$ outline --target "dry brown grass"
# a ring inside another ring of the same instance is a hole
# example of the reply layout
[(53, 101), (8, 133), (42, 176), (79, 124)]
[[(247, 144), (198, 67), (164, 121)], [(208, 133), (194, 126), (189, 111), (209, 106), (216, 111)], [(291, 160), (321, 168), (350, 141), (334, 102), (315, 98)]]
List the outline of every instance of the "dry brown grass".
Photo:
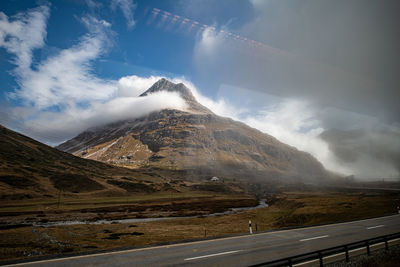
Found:
[(129, 224), (85, 225), (63, 226), (46, 228), (42, 227), (28, 227), (5, 230), (0, 230), (0, 259), (5, 260), (21, 258), (32, 256), (110, 249), (137, 246), (144, 246), (168, 242), (192, 239), (200, 239), (206, 237), (217, 237), (227, 235), (248, 233), (248, 220), (252, 220), (255, 229), (256, 224), (259, 231), (277, 229), (284, 227), (303, 226), (315, 224), (331, 223), (392, 214), (396, 211), (396, 202), (399, 198), (399, 194), (371, 194), (347, 193), (285, 192), (270, 200), (271, 207), (228, 215), (212, 217), (179, 219), (171, 220)]

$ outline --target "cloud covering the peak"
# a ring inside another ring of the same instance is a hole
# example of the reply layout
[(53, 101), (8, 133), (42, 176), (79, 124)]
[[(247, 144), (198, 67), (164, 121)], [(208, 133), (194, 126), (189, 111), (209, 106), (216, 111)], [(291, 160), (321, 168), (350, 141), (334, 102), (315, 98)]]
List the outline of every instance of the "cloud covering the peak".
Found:
[(146, 90), (161, 77), (153, 76), (148, 77), (128, 76), (116, 80), (100, 78), (93, 73), (92, 64), (106, 53), (112, 43), (113, 33), (109, 22), (90, 16), (81, 17), (80, 21), (87, 29), (87, 33), (79, 38), (74, 46), (61, 50), (56, 54), (32, 65), (32, 50), (41, 48), (45, 45), (46, 27), (46, 21), (49, 15), (49, 6), (42, 6), (16, 15), (10, 19), (4, 14), (0, 13), (0, 46), (4, 47), (10, 54), (14, 54), (15, 58), (12, 63), (16, 65), (14, 72), (19, 86), (15, 91), (9, 94), (9, 98), (21, 100), (24, 105), (8, 109), (2, 112), (2, 122), (9, 123), (13, 120), (16, 125), (11, 125), (32, 137), (47, 143), (54, 144), (64, 141), (89, 128), (115, 121), (139, 117), (155, 111), (167, 108), (186, 109), (186, 104), (178, 94), (171, 92), (160, 92), (143, 97), (137, 97)]
[(36, 137), (55, 144), (65, 141), (90, 128), (118, 121), (137, 118), (159, 110), (168, 108), (185, 110), (186, 106), (184, 101), (177, 93), (169, 92), (159, 92), (143, 97), (115, 97), (103, 102), (91, 101), (89, 106), (85, 108), (74, 106), (70, 107), (62, 112), (40, 112), (35, 119), (27, 120), (24, 125), (26, 130), (29, 131), (30, 136)]

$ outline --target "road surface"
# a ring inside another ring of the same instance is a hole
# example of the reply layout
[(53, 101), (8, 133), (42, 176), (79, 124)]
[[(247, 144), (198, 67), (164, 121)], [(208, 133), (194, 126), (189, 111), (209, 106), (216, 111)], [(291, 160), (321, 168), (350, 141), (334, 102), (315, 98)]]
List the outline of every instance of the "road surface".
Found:
[(343, 223), (288, 230), (269, 232), (257, 234), (194, 242), (122, 251), (88, 255), (26, 263), (16, 264), (20, 266), (194, 266), (246, 266), (322, 249), (393, 233), (400, 232), (400, 214), (379, 218)]

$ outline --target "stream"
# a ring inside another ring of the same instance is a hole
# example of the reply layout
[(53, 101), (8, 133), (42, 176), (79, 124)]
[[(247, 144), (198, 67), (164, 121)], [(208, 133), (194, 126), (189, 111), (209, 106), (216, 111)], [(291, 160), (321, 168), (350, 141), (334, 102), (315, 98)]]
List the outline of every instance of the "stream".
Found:
[[(102, 224), (125, 223), (134, 223), (147, 222), (178, 219), (195, 218), (200, 216), (198, 214), (197, 216), (193, 216), (171, 217), (165, 217), (143, 218), (133, 218), (129, 219), (109, 220), (105, 219), (94, 221), (82, 221), (78, 220), (64, 221), (60, 221), (41, 223), (39, 222), (32, 225), (36, 226), (50, 227), (53, 226), (74, 225), (85, 224)], [(233, 214), (239, 212), (248, 211), (266, 207), (269, 205), (266, 203), (266, 199), (261, 199), (258, 205), (252, 207), (232, 208), (224, 212), (214, 213), (206, 215), (201, 215), (201, 217), (211, 217), (224, 215)]]

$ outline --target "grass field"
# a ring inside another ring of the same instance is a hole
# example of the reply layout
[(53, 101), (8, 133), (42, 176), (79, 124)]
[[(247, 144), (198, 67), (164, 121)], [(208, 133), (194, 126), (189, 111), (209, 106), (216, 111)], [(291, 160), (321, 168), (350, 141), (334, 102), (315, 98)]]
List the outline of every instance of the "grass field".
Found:
[[(53, 210), (77, 210), (87, 208), (117, 206), (123, 204), (130, 204), (144, 201), (167, 200), (185, 198), (209, 197), (211, 193), (199, 192), (173, 193), (161, 192), (160, 193), (144, 194), (138, 194), (125, 196), (105, 197), (67, 197), (61, 196), (59, 201), (56, 199), (47, 199), (15, 201), (3, 201), (0, 209), (0, 213), (3, 212), (45, 211), (50, 209)], [(221, 198), (225, 195), (218, 194)]]
[[(0, 260), (6, 260), (45, 255), (83, 252), (137, 246), (143, 246), (192, 239), (197, 239), (247, 233), (248, 229), (248, 220), (252, 220), (253, 224), (257, 225), (258, 231), (331, 223), (395, 214), (400, 197), (399, 193), (375, 192), (364, 193), (356, 192), (344, 192), (325, 191), (323, 192), (282, 192), (268, 199), (269, 207), (227, 215), (211, 217), (201, 217), (129, 224), (75, 225), (51, 227), (44, 227), (32, 226), (13, 229), (0, 230)], [(217, 202), (221, 200), (216, 198)]]
[(2, 224), (7, 225), (32, 224), (72, 220), (79, 221), (114, 220), (138, 218), (155, 217), (197, 216), (226, 211), (233, 207), (246, 207), (255, 206), (259, 203), (255, 198), (247, 195), (217, 194), (213, 194), (209, 192), (188, 192), (184, 193), (155, 193), (146, 195), (142, 194), (132, 195), (124, 197), (96, 198), (68, 198), (58, 204), (57, 202), (38, 201), (14, 203), (5, 204), (0, 210), (0, 229)]

